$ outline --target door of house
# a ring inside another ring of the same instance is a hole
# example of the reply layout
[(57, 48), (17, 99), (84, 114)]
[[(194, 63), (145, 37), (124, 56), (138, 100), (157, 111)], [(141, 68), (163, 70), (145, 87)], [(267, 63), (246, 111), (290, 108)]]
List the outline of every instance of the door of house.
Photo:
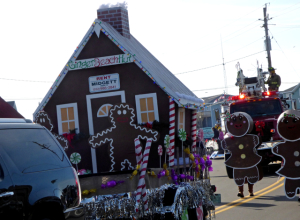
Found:
[[(112, 105), (119, 103), (125, 103), (125, 91), (114, 91), (116, 92), (111, 92), (94, 94), (86, 96), (87, 103), (88, 117), (89, 131), (90, 135), (96, 134), (112, 126), (110, 122), (109, 111)], [(92, 160), (93, 169), (93, 173), (107, 172), (111, 170), (110, 163), (110, 142), (95, 149), (91, 148)]]

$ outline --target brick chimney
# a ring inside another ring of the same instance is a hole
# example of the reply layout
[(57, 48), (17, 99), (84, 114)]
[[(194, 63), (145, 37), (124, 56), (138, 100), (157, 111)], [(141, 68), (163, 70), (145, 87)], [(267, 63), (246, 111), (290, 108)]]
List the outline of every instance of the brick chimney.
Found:
[(112, 7), (114, 8), (110, 8), (98, 9), (97, 12), (98, 19), (99, 19), (110, 24), (113, 27), (123, 36), (129, 39), (130, 39), (130, 34), (128, 16), (128, 10), (122, 7)]

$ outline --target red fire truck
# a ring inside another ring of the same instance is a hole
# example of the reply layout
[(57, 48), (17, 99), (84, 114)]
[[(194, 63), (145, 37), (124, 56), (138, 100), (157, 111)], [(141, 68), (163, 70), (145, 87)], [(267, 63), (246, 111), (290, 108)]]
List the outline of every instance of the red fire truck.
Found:
[[(271, 147), (276, 143), (282, 141), (282, 140), (277, 131), (277, 120), (280, 114), (285, 111), (286, 105), (285, 100), (280, 99), (279, 92), (275, 91), (267, 91), (264, 85), (264, 74), (261, 69), (258, 68), (258, 76), (254, 77), (248, 78), (244, 76), (240, 68), (238, 72), (237, 83), (236, 85), (240, 87), (240, 95), (232, 97), (228, 102), (228, 106), (227, 111), (231, 114), (235, 112), (245, 112), (251, 116), (253, 120), (254, 124), (251, 134), (255, 134), (261, 137), (261, 145), (257, 149), (258, 154), (262, 156), (261, 165), (264, 166), (268, 166), (272, 162), (280, 161), (283, 159), (271, 153)], [(227, 173), (230, 178), (232, 178), (232, 170), (227, 166)], [(225, 160), (227, 160), (230, 156), (229, 152), (225, 152)]]

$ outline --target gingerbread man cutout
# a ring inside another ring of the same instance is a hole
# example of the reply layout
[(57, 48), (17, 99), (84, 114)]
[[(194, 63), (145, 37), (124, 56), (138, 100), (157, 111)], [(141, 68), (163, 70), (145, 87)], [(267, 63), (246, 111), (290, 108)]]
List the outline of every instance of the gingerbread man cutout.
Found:
[(277, 121), (277, 130), (279, 135), (284, 139), (284, 143), (280, 143), (273, 146), (272, 151), (274, 154), (279, 156), (283, 158), (283, 165), (276, 173), (281, 176), (285, 177), (285, 189), (286, 197), (290, 199), (294, 198), (297, 193), (297, 189), (300, 189), (300, 113), (295, 110), (287, 110), (280, 115)]
[(231, 155), (225, 162), (226, 166), (233, 168), (233, 178), (235, 182), (238, 186), (242, 186), (246, 181), (246, 177), (248, 183), (253, 184), (262, 178), (262, 177), (257, 166), (262, 158), (256, 153), (256, 149), (259, 145), (259, 136), (251, 134), (246, 134), (252, 131), (253, 127), (253, 121), (250, 115), (246, 113), (242, 112), (237, 112), (232, 114), (226, 119), (225, 123), (226, 129), (231, 136), (226, 135), (225, 139), (221, 143), (224, 150), (230, 151)]
[(60, 144), (66, 152), (67, 148), (68, 150), (69, 144), (69, 143), (67, 139), (63, 136), (57, 134), (53, 132), (52, 131), (53, 127), (54, 127), (51, 121), (51, 120), (48, 115), (45, 111), (41, 111), (39, 112), (38, 112), (35, 118), (35, 120), (34, 122), (41, 125), (45, 127), (50, 131)]
[(104, 130), (89, 138), (89, 143), (92, 148), (97, 148), (101, 146), (106, 143), (110, 143), (110, 149), (111, 167), (110, 171), (114, 171), (125, 170), (125, 163), (129, 164), (128, 169), (134, 169), (136, 162), (135, 148), (134, 141), (136, 138), (145, 139), (150, 139), (154, 142), (158, 141), (159, 137), (159, 133), (155, 130), (139, 126), (133, 124), (135, 116), (134, 110), (130, 105), (125, 103), (123, 103), (112, 106), (110, 110), (109, 119), (112, 125), (110, 128)]

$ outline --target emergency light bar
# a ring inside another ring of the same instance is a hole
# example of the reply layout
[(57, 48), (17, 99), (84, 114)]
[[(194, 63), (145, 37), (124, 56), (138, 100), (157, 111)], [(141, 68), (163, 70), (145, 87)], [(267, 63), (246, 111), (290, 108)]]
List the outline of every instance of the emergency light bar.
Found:
[(265, 96), (274, 96), (278, 95), (278, 92), (274, 91), (266, 91), (268, 92), (263, 92), (262, 95)]

